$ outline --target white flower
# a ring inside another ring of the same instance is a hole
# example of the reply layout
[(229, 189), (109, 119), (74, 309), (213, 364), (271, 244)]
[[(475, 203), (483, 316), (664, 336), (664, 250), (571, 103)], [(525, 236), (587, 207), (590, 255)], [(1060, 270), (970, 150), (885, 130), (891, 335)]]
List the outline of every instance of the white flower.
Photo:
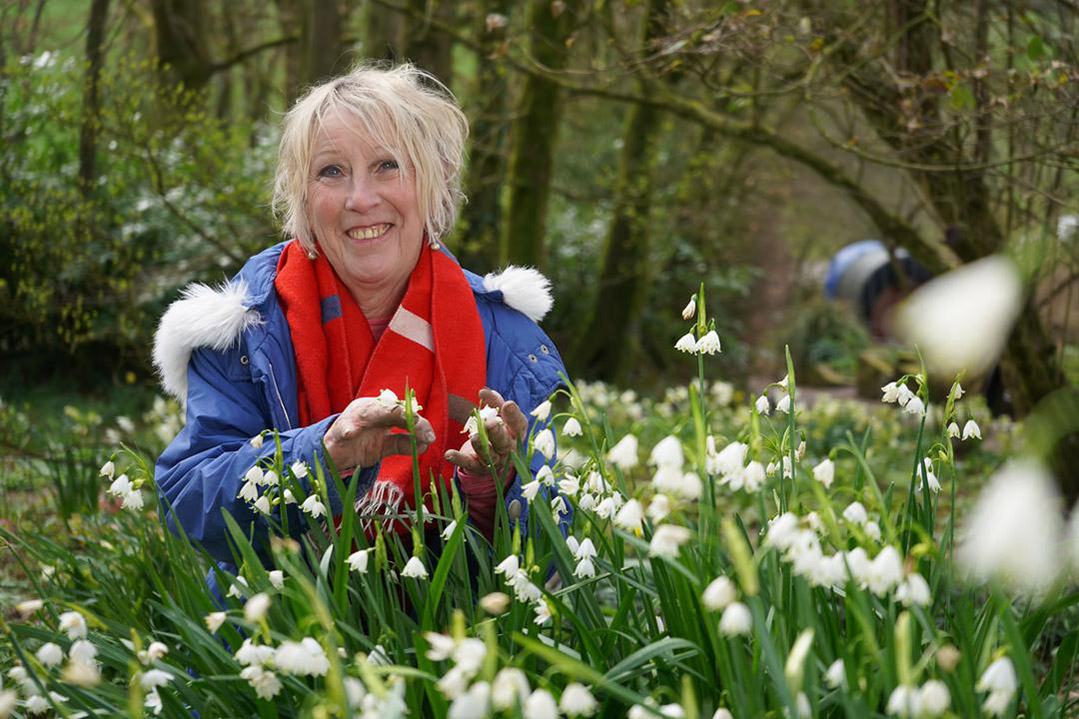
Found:
[(855, 525), (864, 525), (868, 520), (868, 515), (864, 506), (859, 502), (855, 501), (850, 504), (844, 509), (843, 514), (844, 519), (848, 522)]
[(643, 508), (639, 501), (635, 499), (630, 499), (626, 503), (616, 514), (614, 520), (615, 525), (629, 532), (640, 534), (642, 530)]
[(300, 676), (323, 676), (328, 672), (330, 665), (329, 661), (321, 645), (314, 639), (306, 636), (301, 642), (287, 641), (282, 642), (273, 655), (275, 665), (279, 670), (289, 674)]
[(427, 569), (421, 560), (417, 556), (412, 556), (401, 571), (401, 576), (411, 578), (426, 579), (428, 575)]
[(1058, 220), (1057, 231), (1058, 239), (1063, 242), (1068, 240), (1076, 236), (1079, 225), (1079, 215), (1061, 215)]
[(569, 417), (563, 426), (563, 434), (566, 436), (580, 436), (584, 433), (582, 427), (579, 421), (574, 417)]
[(743, 464), (748, 451), (748, 445), (741, 442), (731, 442), (715, 456), (711, 464), (710, 471), (716, 474), (729, 475), (740, 473), (743, 469)]
[(879, 596), (886, 593), (899, 584), (902, 579), (902, 562), (898, 550), (894, 547), (889, 545), (884, 547), (878, 555), (873, 559), (868, 568), (866, 583), (871, 592)]
[(535, 601), (534, 612), (534, 620), (537, 625), (544, 625), (551, 619), (551, 610), (549, 605), (545, 599), (541, 598)]
[(247, 483), (256, 486), (262, 483), (264, 478), (264, 471), (259, 465), (253, 465), (246, 473), (244, 477)]
[(741, 479), (747, 492), (757, 492), (763, 484), (766, 478), (765, 468), (759, 461), (753, 460), (746, 466), (741, 475)]
[(226, 596), (230, 597), (241, 598), (245, 596), (245, 592), (244, 590), (248, 588), (248, 582), (243, 576), (237, 576), (235, 583), (232, 584)]
[(123, 497), (122, 508), (130, 510), (138, 510), (143, 508), (144, 504), (144, 499), (142, 494), (138, 489), (134, 489)]
[(900, 585), (896, 592), (896, 599), (907, 606), (915, 605), (922, 606), (927, 606), (931, 601), (931, 593), (927, 581), (918, 573), (910, 573)]
[(255, 691), (257, 696), (262, 699), (267, 700), (273, 699), (281, 690), (282, 685), (275, 673), (266, 670), (260, 665), (251, 665), (241, 670), (240, 675), (243, 679), (247, 680), (249, 684)]
[(553, 486), (555, 482), (554, 474), (550, 466), (544, 463), (536, 473), (535, 478), (540, 483), (546, 486)]
[(591, 559), (586, 558), (579, 561), (574, 571), (574, 576), (581, 579), (594, 577), (596, 573), (595, 566)]
[(697, 342), (692, 331), (682, 336), (675, 344), (675, 349), (679, 351), (694, 354), (697, 352)]
[(687, 528), (674, 525), (665, 524), (657, 527), (649, 546), (649, 555), (655, 557), (667, 557), (672, 559), (677, 558), (680, 546), (690, 539), (691, 533)]
[(552, 695), (546, 690), (541, 688), (534, 691), (532, 693), (524, 703), (522, 712), (524, 719), (557, 719), (559, 715), (559, 711), (556, 703)]
[(456, 529), (457, 527), (457, 521), (453, 520), (445, 527), (440, 535), (444, 541), (448, 541)]
[(546, 422), (552, 408), (552, 404), (549, 400), (545, 400), (531, 411), (530, 414), (541, 422)]
[(284, 574), (282, 570), (273, 570), (268, 573), (269, 581), (272, 587), (279, 590), (284, 587)]
[(897, 391), (898, 391), (897, 402), (902, 406), (904, 406), (916, 395), (904, 384), (898, 386)]
[(256, 500), (254, 504), (255, 509), (264, 514), (269, 514), (271, 510), (269, 497), (263, 495)]
[(639, 460), (638, 455), (638, 440), (634, 435), (629, 434), (625, 436), (608, 451), (607, 457), (610, 462), (624, 471), (628, 471), (637, 465)]
[(487, 594), (479, 600), (478, 605), (487, 613), (493, 615), (498, 615), (504, 613), (509, 607), (510, 598), (503, 592), (496, 591)]
[(683, 320), (689, 320), (696, 314), (696, 296), (695, 294), (690, 297), (689, 301), (682, 311), (681, 316)]
[(919, 689), (918, 700), (921, 716), (929, 718), (939, 717), (947, 711), (950, 705), (950, 693), (946, 684), (939, 680), (933, 679), (928, 681)]
[(261, 484), (268, 486), (277, 486), (279, 482), (279, 478), (275, 471), (271, 470), (268, 470), (264, 472)]
[(1059, 509), (1060, 498), (1053, 480), (1041, 465), (1031, 460), (1012, 460), (996, 473), (978, 498), (961, 532), (957, 558), (969, 573), (980, 580), (996, 577), (1012, 584), (1015, 588), (1034, 592), (1044, 588), (1055, 578), (1060, 566), (1060, 546), (1063, 524)]
[(727, 606), (722, 615), (719, 625), (719, 632), (729, 637), (748, 634), (752, 627), (752, 616), (748, 607), (740, 602), (732, 602)]
[(771, 407), (768, 397), (765, 395), (760, 395), (755, 402), (755, 407), (758, 413), (762, 415), (770, 415)]
[(325, 515), (327, 511), (325, 506), (322, 502), (317, 494), (310, 494), (301, 505), (301, 510), (309, 515), (313, 518), (317, 518)]
[(534, 437), (534, 448), (538, 451), (548, 460), (555, 456), (555, 439), (552, 431), (548, 428), (541, 431)]
[(717, 708), (712, 716), (712, 719), (733, 719), (733, 715), (730, 710), (724, 707)]
[(167, 645), (159, 641), (155, 641), (150, 643), (147, 649), (138, 652), (137, 656), (141, 664), (148, 665), (163, 658), (169, 651)]
[(520, 568), (519, 562), (519, 558), (516, 554), (511, 554), (501, 561), (494, 569), (495, 574), (504, 574), (508, 579), (516, 575)]
[(51, 707), (47, 699), (39, 695), (34, 695), (26, 698), (25, 706), (27, 713), (34, 716), (46, 713)]
[(156, 669), (150, 669), (141, 673), (140, 682), (143, 689), (146, 690), (156, 689), (165, 685), (172, 680), (173, 676), (164, 670)]
[(1006, 655), (996, 660), (989, 665), (978, 680), (975, 690), (979, 692), (1006, 692), (1010, 695), (1015, 692), (1018, 687), (1017, 679), (1013, 663)]
[(898, 401), (899, 395), (899, 387), (894, 381), (888, 383), (881, 388), (883, 395), (881, 401), (885, 403), (893, 403)]
[(86, 639), (87, 635), (87, 627), (85, 619), (79, 612), (73, 611), (61, 613), (59, 620), (59, 627), (61, 631), (64, 631), (70, 640), (81, 639)]
[(489, 713), (491, 687), (487, 682), (479, 681), (474, 684), (465, 692), (454, 698), (449, 708), (447, 715), (447, 719), (486, 719)]
[(86, 663), (90, 663), (94, 661), (98, 652), (97, 648), (87, 640), (77, 640), (71, 644), (69, 651), (69, 657), (74, 661)]
[(46, 668), (50, 668), (59, 664), (63, 661), (64, 655), (62, 648), (59, 645), (49, 642), (42, 645), (35, 654), (37, 658)]
[(290, 489), (286, 488), (283, 493), (284, 503), (287, 505), (292, 504), (296, 504), (297, 501), (294, 495)]
[(799, 518), (791, 512), (786, 512), (770, 520), (765, 540), (766, 544), (777, 547), (782, 550), (787, 550), (792, 546), (799, 530)]
[(110, 460), (103, 464), (99, 471), (99, 476), (103, 476), (107, 477), (111, 480), (113, 478), (115, 471), (114, 461)]
[(789, 413), (790, 409), (791, 400), (789, 394), (784, 394), (776, 404), (776, 411), (785, 413)]
[(963, 429), (962, 440), (966, 440), (972, 437), (974, 437), (980, 440), (982, 439), (981, 431), (979, 426), (972, 418), (965, 423)]
[(699, 354), (705, 354), (712, 355), (721, 351), (721, 345), (719, 337), (715, 330), (711, 330), (698, 340), (696, 346), (696, 352)]
[(250, 638), (244, 640), (243, 644), (235, 654), (235, 658), (237, 662), (244, 666), (257, 665), (261, 665), (275, 658), (275, 651), (273, 647), (255, 644), (254, 644)]
[(668, 516), (671, 510), (670, 501), (666, 495), (662, 494), (656, 494), (653, 498), (648, 507), (647, 512), (648, 517), (654, 522), (658, 523)]
[(37, 611), (43, 608), (44, 604), (43, 600), (39, 599), (33, 599), (31, 600), (26, 600), (17, 604), (15, 608), (17, 612), (25, 618)]
[(582, 542), (579, 543), (574, 553), (575, 558), (579, 560), (593, 558), (598, 554), (591, 539), (586, 537)]
[(588, 688), (578, 682), (572, 682), (565, 687), (560, 698), (559, 706), (562, 712), (570, 716), (591, 716), (598, 707), (598, 703)]
[(903, 685), (899, 685), (894, 689), (889, 698), (886, 710), (888, 714), (896, 715), (902, 717), (909, 718), (916, 717), (920, 712), (919, 696), (917, 689), (911, 686)]
[(108, 490), (107, 493), (116, 497), (122, 497), (130, 492), (132, 487), (130, 480), (126, 474), (121, 474), (112, 481)]
[(909, 414), (917, 416), (924, 416), (926, 411), (923, 401), (918, 396), (912, 396), (909, 400), (903, 407), (904, 411)]
[(495, 710), (504, 711), (514, 708), (518, 701), (525, 702), (531, 690), (526, 676), (522, 670), (512, 667), (505, 667), (498, 672), (492, 684), (491, 700)]
[(702, 594), (702, 602), (706, 609), (713, 611), (719, 611), (724, 609), (737, 599), (737, 591), (732, 581), (727, 577), (721, 575), (709, 583)]
[[(522, 494), (527, 501), (532, 502), (538, 494), (541, 484), (539, 480), (533, 480), (522, 485)], [(548, 465), (544, 465), (545, 468)]]
[(204, 618), (204, 622), (206, 625), (209, 632), (213, 634), (223, 625), (227, 617), (226, 612), (220, 611), (207, 614)]
[(834, 480), (835, 470), (834, 462), (830, 458), (826, 458), (814, 467), (813, 472), (814, 478), (822, 484), (826, 489), (831, 487)]
[(864, 529), (867, 536), (874, 541), (879, 541), (881, 538), (881, 531), (877, 522), (873, 521), (865, 522)]
[(838, 688), (846, 683), (845, 665), (843, 659), (836, 659), (827, 669), (824, 677), (827, 685), (832, 688)]
[(296, 479), (301, 479), (308, 476), (308, 469), (306, 464), (300, 461), (294, 461), (290, 466), (290, 471)]
[(269, 595), (265, 593), (258, 593), (246, 601), (244, 608), (244, 619), (249, 623), (257, 623), (263, 620), (270, 606), (271, 602)]
[(649, 463), (661, 467), (671, 467), (677, 469), (681, 469), (684, 463), (684, 457), (681, 444), (677, 437), (670, 435), (661, 440), (653, 449), (650, 455)]
[(949, 438), (960, 438), (960, 429), (957, 423), (953, 421), (948, 425), (947, 430), (947, 434)]
[(963, 369), (977, 376), (992, 366), (1004, 345), (1022, 305), (1023, 283), (1014, 262), (1002, 255), (995, 255), (970, 263), (932, 280), (918, 288), (900, 307), (896, 315), (896, 330), (911, 344), (919, 346), (929, 368), (946, 376), (953, 376)]
[(260, 434), (253, 436), (249, 441), (250, 446), (256, 449), (260, 449), (263, 445), (264, 441), (264, 436), (260, 433)]
[(395, 392), (389, 389), (382, 389), (377, 397), (377, 401), (384, 409), (393, 409), (398, 406), (399, 400)]

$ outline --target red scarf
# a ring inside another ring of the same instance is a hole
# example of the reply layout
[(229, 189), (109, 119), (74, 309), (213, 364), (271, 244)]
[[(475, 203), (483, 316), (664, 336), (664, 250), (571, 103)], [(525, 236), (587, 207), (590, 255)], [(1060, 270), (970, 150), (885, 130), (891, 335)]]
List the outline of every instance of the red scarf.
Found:
[[(391, 389), (403, 400), (407, 384), (423, 408), (420, 414), (429, 420), (437, 438), (418, 459), (423, 495), (429, 492), (431, 475), (439, 477), (447, 488), (454, 467), (442, 458), (447, 448), (457, 449), (466, 439), (462, 429), (486, 381), (485, 342), (482, 324), (471, 289), (460, 267), (449, 257), (424, 245), (401, 302), (377, 344), (362, 310), (321, 252), (313, 261), (295, 239), (286, 246), (278, 263), (275, 286), (290, 329), (296, 361), (298, 402), (301, 424), (306, 426), (344, 409), (356, 397), (376, 397), (382, 389)], [(411, 456), (384, 457), (368, 509), (393, 512), (397, 507), (376, 507), (405, 501), (408, 507), (415, 507)]]

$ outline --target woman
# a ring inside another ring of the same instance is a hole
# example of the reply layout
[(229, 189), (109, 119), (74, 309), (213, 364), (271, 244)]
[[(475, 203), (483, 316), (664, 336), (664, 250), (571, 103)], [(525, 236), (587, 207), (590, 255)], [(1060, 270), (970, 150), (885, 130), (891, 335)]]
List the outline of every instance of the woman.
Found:
[[(172, 511), (167, 520), (171, 529), (177, 520), (189, 536), (222, 562), (231, 560), (222, 508), (242, 524), (259, 520), (239, 495), (246, 471), (275, 450), (273, 442), (250, 441), (268, 428), (278, 431), (286, 464), (332, 460), (343, 476), (359, 467), (358, 511), (381, 514), (415, 506), (409, 439), (400, 405), (376, 399), (387, 388), (403, 399), (406, 387), (415, 391), (423, 416), (415, 428), (425, 492), (431, 475), (444, 484), (456, 477), (473, 522), (490, 535), (497, 491), (488, 467), (511, 481), (504, 494), (510, 520), (527, 521), (521, 478), (513, 477), (508, 453), (536, 419), (529, 414), (558, 387), (563, 366), (553, 344), (536, 324), (552, 305), (546, 280), (533, 269), (515, 268), (481, 278), (460, 268), (438, 240), (452, 228), (460, 198), (460, 174), (467, 121), (448, 93), (431, 77), (407, 65), (388, 70), (362, 67), (310, 90), (284, 117), (273, 203), (289, 240), (251, 257), (235, 279), (218, 290), (195, 284), (165, 313), (156, 336), (154, 359), (166, 389), (186, 404), (187, 425), (156, 462), (156, 480)], [(485, 422), (492, 454), (479, 462), (470, 438), (462, 444), (465, 422), (481, 402), (498, 412)], [(545, 461), (537, 451), (532, 473)]]

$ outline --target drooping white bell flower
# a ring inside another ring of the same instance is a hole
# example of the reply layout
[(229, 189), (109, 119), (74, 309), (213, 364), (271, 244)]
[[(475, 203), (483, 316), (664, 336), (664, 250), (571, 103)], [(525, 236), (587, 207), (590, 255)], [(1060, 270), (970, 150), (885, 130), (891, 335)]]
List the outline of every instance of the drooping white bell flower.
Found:
[(218, 629), (223, 625), (227, 617), (226, 612), (221, 611), (208, 614), (204, 617), (204, 622), (208, 630), (211, 634), (215, 634)]
[(813, 472), (814, 478), (823, 485), (826, 489), (830, 488), (834, 480), (835, 472), (835, 467), (834, 463), (831, 459), (827, 457), (814, 467)]
[(722, 575), (712, 580), (702, 593), (702, 604), (710, 611), (719, 611), (724, 609), (737, 598), (737, 591), (732, 581), (727, 577)]
[(752, 628), (752, 616), (748, 607), (740, 602), (732, 602), (725, 608), (719, 624), (719, 631), (724, 635), (730, 637), (748, 634)]
[(883, 394), (881, 401), (885, 403), (894, 403), (898, 401), (900, 389), (896, 382), (892, 381), (881, 387), (881, 390)]
[(927, 606), (931, 601), (931, 594), (929, 585), (921, 574), (915, 572), (908, 575), (899, 586), (896, 592), (896, 600), (907, 606), (917, 605), (920, 606)]
[(770, 415), (771, 407), (768, 397), (765, 395), (760, 395), (755, 402), (755, 407), (758, 413), (762, 415)]
[(410, 578), (425, 579), (428, 577), (428, 572), (423, 562), (417, 556), (412, 556), (401, 571), (401, 576)]
[(614, 520), (615, 525), (629, 532), (640, 534), (642, 530), (643, 512), (643, 508), (640, 502), (635, 499), (630, 499), (626, 503), (616, 514)]
[(271, 603), (269, 595), (265, 593), (258, 593), (246, 601), (244, 608), (244, 619), (249, 623), (259, 623), (265, 618)]
[(843, 514), (844, 519), (851, 524), (862, 526), (868, 521), (868, 515), (864, 506), (859, 502), (855, 501), (850, 504), (844, 509)]
[(684, 463), (684, 456), (680, 440), (672, 435), (669, 435), (656, 444), (650, 455), (649, 463), (661, 467), (671, 467), (677, 469), (681, 469)]
[(1008, 337), (1022, 305), (1023, 287), (1020, 275), (1014, 263), (1003, 255), (995, 255), (968, 264), (934, 279), (918, 288), (900, 307), (896, 315), (896, 329), (909, 343), (919, 346), (929, 369), (946, 376), (953, 376), (963, 370), (975, 375), (981, 374), (994, 364)]
[(963, 429), (962, 440), (966, 440), (974, 437), (980, 440), (982, 439), (981, 431), (979, 426), (972, 418), (965, 423)]
[(317, 494), (310, 494), (301, 505), (301, 510), (313, 518), (317, 518), (326, 515), (327, 511), (325, 506), (322, 502)]
[(696, 353), (712, 355), (721, 351), (721, 344), (720, 339), (715, 330), (711, 330), (702, 337), (696, 342)]
[(836, 659), (827, 669), (824, 676), (826, 684), (832, 688), (838, 688), (846, 683), (845, 663), (843, 659)]
[(667, 524), (657, 527), (649, 546), (649, 555), (655, 557), (667, 557), (672, 559), (677, 558), (680, 546), (690, 539), (691, 535), (690, 530), (684, 527)]
[(679, 338), (675, 345), (675, 350), (692, 354), (696, 354), (697, 350), (697, 342), (692, 331)]
[(638, 452), (638, 440), (633, 434), (627, 434), (608, 451), (607, 457), (610, 462), (624, 471), (628, 471), (637, 465), (639, 461)]
[(321, 644), (312, 637), (306, 637), (300, 642), (286, 640), (274, 651), (274, 663), (280, 671), (297, 676), (325, 676), (329, 669), (330, 663)]
[(682, 319), (687, 321), (694, 317), (696, 310), (696, 296), (695, 294), (690, 297), (689, 301), (682, 311), (681, 314)]
[(531, 691), (527, 677), (522, 670), (514, 667), (505, 667), (497, 673), (492, 684), (491, 700), (495, 710), (504, 711), (514, 708), (518, 702), (525, 702)]
[(524, 719), (558, 719), (559, 713), (558, 707), (552, 695), (547, 690), (540, 688), (532, 692), (522, 707)]
[(559, 705), (562, 712), (571, 717), (584, 716), (591, 716), (598, 707), (598, 702), (586, 686), (576, 682), (572, 682), (565, 687), (560, 698)]
[(983, 673), (975, 686), (975, 690), (979, 692), (990, 692), (983, 706), (984, 710), (991, 715), (998, 716), (1004, 713), (1008, 707), (1018, 687), (1016, 673), (1011, 659), (1005, 656), (998, 659), (991, 663)]
[(64, 653), (61, 647), (57, 643), (49, 642), (42, 645), (37, 651), (35, 655), (40, 662), (47, 668), (53, 667), (61, 663), (64, 657)]
[(870, 591), (879, 596), (886, 594), (899, 584), (903, 577), (902, 560), (897, 549), (889, 545), (884, 547), (881, 551), (870, 563), (866, 579), (866, 583)]
[(555, 439), (553, 433), (550, 429), (543, 429), (534, 437), (534, 448), (538, 451), (548, 460), (555, 456)]
[(552, 404), (549, 400), (545, 400), (534, 408), (530, 413), (534, 417), (540, 422), (546, 422), (552, 408)]
[(1060, 568), (1063, 521), (1060, 515), (1060, 498), (1054, 481), (1041, 464), (1029, 459), (1011, 460), (992, 477), (978, 498), (961, 531), (957, 559), (970, 575), (981, 581), (996, 578), (1021, 591), (1037, 593), (1054, 580)]
[(576, 417), (571, 417), (563, 424), (563, 435), (574, 437), (583, 435), (582, 426)]
[(912, 396), (903, 406), (904, 411), (909, 414), (921, 417), (925, 415), (926, 411), (924, 402), (918, 396)]
[(69, 611), (61, 614), (59, 618), (59, 627), (61, 631), (64, 631), (70, 640), (83, 639), (87, 639), (87, 625), (85, 619), (82, 614), (76, 611)]
[(932, 679), (922, 685), (918, 692), (918, 700), (921, 716), (927, 719), (934, 719), (946, 713), (950, 705), (950, 693), (946, 684), (940, 680)]
[(919, 696), (917, 688), (909, 685), (899, 685), (894, 689), (889, 698), (886, 709), (888, 714), (901, 717), (905, 719), (912, 719), (920, 715), (920, 708)]
[(776, 404), (776, 411), (784, 413), (789, 413), (790, 407), (791, 402), (789, 394), (784, 394)]
[(957, 423), (953, 421), (948, 425), (947, 430), (947, 436), (950, 438), (960, 438), (961, 434), (960, 429)]

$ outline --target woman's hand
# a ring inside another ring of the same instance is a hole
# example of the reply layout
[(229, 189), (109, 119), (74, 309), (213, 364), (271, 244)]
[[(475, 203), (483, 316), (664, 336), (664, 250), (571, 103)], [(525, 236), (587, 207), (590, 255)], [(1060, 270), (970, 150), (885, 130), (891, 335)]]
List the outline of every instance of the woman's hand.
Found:
[[(407, 434), (389, 434), (392, 428), (407, 428), (405, 410), (399, 405), (388, 407), (372, 396), (354, 399), (337, 418), (324, 435), (324, 442), (327, 452), (340, 474), (358, 467), (371, 467), (386, 456), (411, 453), (411, 437)], [(428, 419), (416, 416), (414, 428), (418, 454), (422, 454), (436, 438)]]
[(490, 475), (492, 465), (499, 476), (505, 477), (511, 466), (511, 453), (520, 439), (526, 436), (528, 428), (528, 420), (514, 401), (505, 401), (499, 393), (489, 388), (482, 388), (479, 394), (481, 405), (494, 408), (499, 414), (484, 421), (489, 446), (483, 446), (478, 432), (472, 434), (459, 450), (449, 450), (445, 452), (445, 459), (465, 471), (474, 475)]

